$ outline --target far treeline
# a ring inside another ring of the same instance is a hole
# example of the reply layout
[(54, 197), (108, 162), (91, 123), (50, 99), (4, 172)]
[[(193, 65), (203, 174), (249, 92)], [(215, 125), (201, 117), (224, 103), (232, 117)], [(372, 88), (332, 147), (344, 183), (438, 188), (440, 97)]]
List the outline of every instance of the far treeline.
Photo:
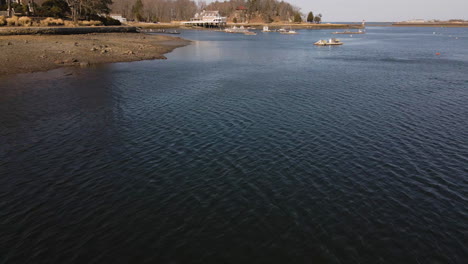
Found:
[(100, 21), (106, 25), (119, 25), (120, 22), (107, 16), (111, 11), (112, 0), (36, 0), (32, 1), (22, 0), (13, 2), (13, 0), (0, 0), (0, 11), (6, 11), (11, 16), (49, 17), (60, 18), (70, 18), (75, 21), (82, 20), (88, 20), (95, 19)]
[[(182, 21), (190, 20), (195, 14), (205, 10), (218, 10), (222, 16), (226, 16), (229, 22), (239, 23), (241, 22), (260, 23), (284, 22), (303, 22), (303, 15), (298, 8), (284, 1), (272, 0), (231, 0), (221, 2), (217, 1), (207, 4), (206, 1), (200, 0), (196, 2), (193, 0), (44, 0), (24, 1), (0, 0), (0, 10), (10, 10), (12, 15), (64, 18), (68, 17), (75, 21), (85, 19), (105, 19), (104, 24), (112, 24), (116, 21), (107, 16), (111, 13), (121, 15), (129, 20), (144, 22), (159, 22)], [(320, 23), (322, 15), (314, 16), (311, 11), (305, 19), (305, 21), (313, 23)]]
[[(204, 10), (218, 10), (222, 16), (228, 17), (228, 21), (236, 23), (239, 22), (262, 22), (267, 23), (283, 21), (296, 22), (303, 22), (303, 15), (298, 8), (284, 1), (272, 0), (241, 0), (217, 1), (207, 4), (207, 1), (179, 0), (114, 0), (111, 6), (113, 13), (118, 13), (130, 20), (149, 22), (159, 22), (182, 21), (190, 20), (195, 14)], [(311, 11), (306, 21), (318, 23), (321, 23), (321, 15), (314, 17)], [(308, 19), (312, 15), (312, 20)]]

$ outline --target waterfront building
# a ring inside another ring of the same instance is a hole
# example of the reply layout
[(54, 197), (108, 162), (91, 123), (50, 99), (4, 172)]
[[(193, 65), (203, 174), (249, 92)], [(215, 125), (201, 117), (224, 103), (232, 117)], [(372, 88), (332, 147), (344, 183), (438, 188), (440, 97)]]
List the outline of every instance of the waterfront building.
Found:
[(199, 14), (197, 13), (190, 21), (184, 22), (184, 25), (194, 26), (209, 27), (222, 27), (226, 26), (227, 19), (226, 17), (222, 17), (219, 13), (219, 11), (205, 11), (205, 10)]

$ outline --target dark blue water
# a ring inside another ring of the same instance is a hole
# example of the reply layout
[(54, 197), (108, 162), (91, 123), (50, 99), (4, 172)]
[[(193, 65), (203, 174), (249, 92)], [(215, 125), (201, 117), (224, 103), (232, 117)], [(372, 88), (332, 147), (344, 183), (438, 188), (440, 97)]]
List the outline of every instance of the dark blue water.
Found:
[(330, 37), (330, 31), (300, 31), (301, 35), (291, 36), (269, 33), (247, 36), (205, 31), (186, 31), (181, 35), (196, 42), (168, 55), (169, 60), (113, 64), (84, 69), (67, 68), (44, 73), (18, 75), (0, 78), (0, 263), (465, 263), (468, 255), (468, 29), (448, 28), (376, 28), (364, 35), (340, 36), (346, 45), (338, 47), (314, 47), (312, 42)]

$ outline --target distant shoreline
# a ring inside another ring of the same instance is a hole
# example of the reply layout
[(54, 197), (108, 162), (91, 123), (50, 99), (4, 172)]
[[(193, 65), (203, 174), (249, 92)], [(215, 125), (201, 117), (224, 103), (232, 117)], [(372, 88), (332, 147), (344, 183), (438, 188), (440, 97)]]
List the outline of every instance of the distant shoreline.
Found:
[[(228, 23), (227, 27), (237, 26), (238, 27), (242, 26), (247, 27), (253, 27), (258, 29), (262, 29), (265, 25), (273, 29), (285, 28), (302, 29), (357, 29), (362, 28), (362, 24), (332, 24), (324, 23), (320, 24), (306, 23), (289, 23), (286, 22), (282, 23)], [(129, 26), (139, 27), (149, 29), (166, 29), (171, 28), (188, 29), (186, 30), (195, 29), (216, 29), (214, 28), (209, 28), (195, 27), (185, 26), (180, 23), (128, 23)]]
[(399, 27), (468, 27), (468, 22), (423, 22), (419, 23), (411, 22), (397, 22), (392, 24), (392, 26)]

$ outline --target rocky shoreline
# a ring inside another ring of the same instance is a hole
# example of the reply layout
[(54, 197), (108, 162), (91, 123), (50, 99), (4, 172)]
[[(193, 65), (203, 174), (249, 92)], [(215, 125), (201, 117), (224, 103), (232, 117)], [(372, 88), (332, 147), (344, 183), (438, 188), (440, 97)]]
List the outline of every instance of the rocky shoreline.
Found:
[(93, 33), (82, 35), (20, 35), (0, 36), (0, 63), (3, 65), (0, 68), (0, 76), (11, 74), (45, 71), (66, 66), (78, 66), (85, 67), (95, 64), (136, 61), (154, 59), (165, 59), (164, 54), (171, 52), (176, 48), (187, 45), (191, 42), (177, 37), (158, 35), (148, 35), (137, 33)]

